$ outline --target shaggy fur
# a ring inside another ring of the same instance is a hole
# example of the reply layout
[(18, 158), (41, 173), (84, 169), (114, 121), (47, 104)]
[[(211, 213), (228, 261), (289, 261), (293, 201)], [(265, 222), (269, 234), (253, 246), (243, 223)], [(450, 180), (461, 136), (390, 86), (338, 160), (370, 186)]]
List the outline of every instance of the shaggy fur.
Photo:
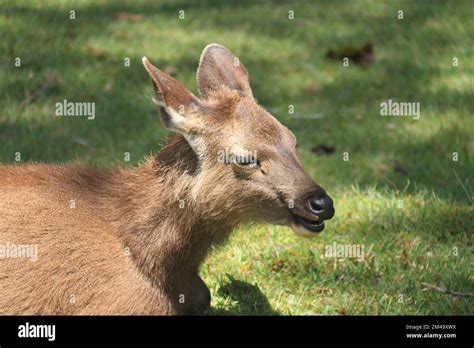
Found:
[[(236, 223), (224, 213), (232, 209), (224, 204), (217, 212), (211, 203), (202, 212), (189, 196), (194, 183), (197, 167), (195, 155), (183, 137), (174, 136), (158, 157), (149, 159), (139, 168), (127, 170), (95, 170), (81, 165), (59, 166), (47, 165), (9, 166), (0, 168), (0, 210), (2, 214), (0, 221), (1, 241), (13, 244), (38, 244), (38, 260), (34, 262), (27, 258), (0, 258), (0, 314), (169, 314), (202, 312), (208, 304), (207, 291), (193, 291), (205, 287), (196, 274), (211, 244), (223, 241)], [(179, 208), (179, 198), (185, 202), (184, 209)], [(184, 304), (179, 304), (180, 294), (184, 295)]]
[[(198, 83), (203, 99), (196, 98), (181, 84), (144, 60), (164, 109), (163, 122), (169, 128), (179, 133), (170, 139), (159, 155), (149, 158), (140, 166), (132, 169), (96, 169), (78, 164), (64, 165), (31, 164), (0, 167), (0, 243), (38, 245), (38, 261), (17, 257), (0, 257), (0, 314), (202, 314), (210, 304), (209, 291), (198, 275), (198, 269), (212, 245), (222, 243), (239, 223), (248, 220), (261, 220), (273, 223), (290, 224), (292, 217), (287, 201), (292, 198), (301, 217), (305, 214), (302, 203), (305, 194), (317, 187), (303, 171), (294, 149), (295, 139), (291, 132), (255, 103), (249, 87), (247, 73), (243, 66), (232, 68), (233, 55), (221, 46), (211, 45), (204, 50), (198, 74)], [(261, 166), (256, 168), (218, 161), (217, 152), (222, 149), (239, 152), (243, 149), (257, 149)]]

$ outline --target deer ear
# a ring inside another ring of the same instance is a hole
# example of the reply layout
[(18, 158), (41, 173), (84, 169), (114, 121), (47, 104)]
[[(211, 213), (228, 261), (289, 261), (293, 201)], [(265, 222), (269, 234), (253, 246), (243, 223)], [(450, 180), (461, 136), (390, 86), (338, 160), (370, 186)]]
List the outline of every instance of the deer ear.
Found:
[(187, 119), (186, 115), (198, 111), (201, 105), (199, 99), (190, 92), (183, 84), (157, 68), (150, 63), (146, 57), (142, 57), (142, 61), (145, 68), (149, 74), (153, 83), (156, 92), (155, 103), (161, 108), (160, 116), (163, 123), (166, 128), (180, 133), (186, 133), (191, 127), (191, 118)]
[(247, 70), (237, 57), (225, 47), (217, 44), (211, 44), (205, 47), (201, 55), (199, 66), (197, 72), (197, 81), (199, 92), (203, 97), (207, 97), (209, 91), (218, 89), (223, 86), (239, 91), (248, 96), (252, 96), (252, 92), (249, 83), (249, 78)]

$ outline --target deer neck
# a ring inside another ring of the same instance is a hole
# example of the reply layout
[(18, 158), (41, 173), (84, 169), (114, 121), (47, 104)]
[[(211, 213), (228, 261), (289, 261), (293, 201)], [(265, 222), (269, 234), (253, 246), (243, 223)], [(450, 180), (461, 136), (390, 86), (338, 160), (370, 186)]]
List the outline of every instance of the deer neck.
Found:
[(166, 145), (158, 156), (150, 159), (137, 168), (121, 172), (110, 184), (113, 188), (116, 208), (111, 210), (117, 213), (112, 217), (125, 248), (130, 253), (140, 270), (146, 275), (157, 281), (167, 280), (177, 275), (182, 276), (187, 273), (195, 275), (212, 245), (223, 242), (238, 223), (237, 214), (233, 214), (231, 209), (223, 209), (225, 204), (218, 205), (206, 192), (195, 187), (201, 182), (199, 163), (194, 153), (183, 137), (177, 135)]

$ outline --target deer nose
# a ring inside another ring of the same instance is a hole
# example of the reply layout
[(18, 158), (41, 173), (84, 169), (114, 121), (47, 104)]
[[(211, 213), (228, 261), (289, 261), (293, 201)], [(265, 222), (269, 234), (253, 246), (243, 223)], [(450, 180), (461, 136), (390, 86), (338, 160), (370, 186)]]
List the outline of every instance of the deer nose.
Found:
[(313, 194), (307, 199), (307, 205), (312, 213), (318, 216), (322, 220), (327, 220), (333, 217), (335, 212), (333, 204), (333, 200), (327, 195), (325, 191), (321, 189), (317, 191)]

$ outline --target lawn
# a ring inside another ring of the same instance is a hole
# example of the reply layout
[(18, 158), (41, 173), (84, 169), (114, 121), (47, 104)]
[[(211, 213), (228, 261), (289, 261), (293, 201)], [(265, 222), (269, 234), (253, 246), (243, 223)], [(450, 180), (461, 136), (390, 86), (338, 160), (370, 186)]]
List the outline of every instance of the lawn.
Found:
[[(298, 136), (300, 156), (308, 173), (333, 196), (337, 213), (320, 235), (312, 240), (295, 236), (289, 228), (266, 225), (246, 225), (236, 230), (227, 244), (212, 251), (200, 272), (213, 294), (211, 314), (344, 315), (367, 314), (474, 314), (474, 298), (433, 290), (428, 284), (461, 293), (474, 293), (473, 207), (474, 139), (474, 11), (471, 1), (157, 1), (0, 1), (0, 163), (13, 163), (20, 153), (21, 161), (64, 162), (77, 160), (100, 166), (135, 165), (150, 152), (157, 152), (168, 133), (158, 121), (157, 112), (150, 100), (153, 89), (140, 60), (145, 54), (155, 65), (173, 74), (196, 93), (195, 73), (201, 49), (211, 42), (221, 43), (237, 54), (249, 72), (255, 98)], [(328, 48), (367, 43), (372, 42), (376, 61), (366, 68), (325, 59)], [(96, 119), (54, 117), (55, 103), (65, 100), (96, 102)], [(380, 116), (380, 103), (389, 99), (420, 104), (420, 118)], [(333, 244), (359, 246), (364, 252), (363, 259), (327, 256), (326, 250)], [(332, 154), (315, 154), (311, 149), (319, 145), (334, 147)], [(125, 151), (131, 154), (130, 162), (123, 161)], [(289, 11), (294, 11), (294, 19), (289, 19)], [(72, 9), (76, 19), (70, 19)]]

